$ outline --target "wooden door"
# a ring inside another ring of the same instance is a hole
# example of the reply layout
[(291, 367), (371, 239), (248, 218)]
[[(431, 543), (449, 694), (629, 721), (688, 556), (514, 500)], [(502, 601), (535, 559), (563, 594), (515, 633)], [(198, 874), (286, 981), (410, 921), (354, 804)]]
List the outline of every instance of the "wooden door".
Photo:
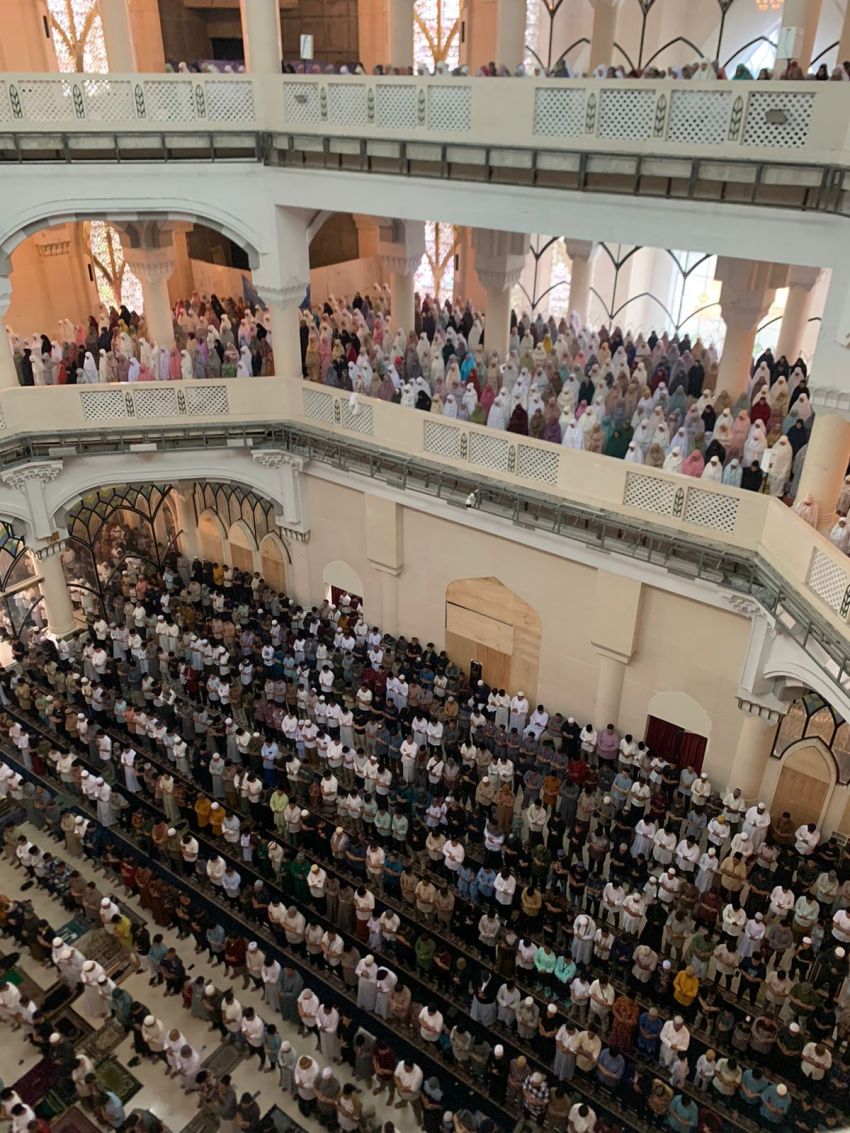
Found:
[(829, 784), (803, 771), (796, 770), (792, 767), (786, 767), (782, 770), (771, 807), (771, 813), (774, 818), (781, 816), (784, 811), (788, 811), (796, 825), (812, 822), (819, 824)]

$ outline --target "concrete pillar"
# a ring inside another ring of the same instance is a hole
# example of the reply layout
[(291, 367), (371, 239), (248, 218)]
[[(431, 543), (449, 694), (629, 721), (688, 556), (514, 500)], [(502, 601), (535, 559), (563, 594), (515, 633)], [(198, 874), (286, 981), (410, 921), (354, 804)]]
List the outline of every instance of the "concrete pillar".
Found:
[(309, 286), (308, 213), (304, 210), (275, 207), (271, 223), (272, 237), (269, 243), (270, 250), (261, 255), (260, 265), (253, 277), (254, 284), (263, 300), (268, 305), (276, 372), (280, 376), (301, 376), (303, 372), (300, 342), (300, 305), (304, 300)]
[(597, 728), (602, 729), (610, 723), (617, 725), (620, 713), (620, 706), (626, 666), (624, 661), (609, 654), (598, 652), (598, 670), (594, 709), (594, 720)]
[(729, 775), (729, 786), (733, 788), (738, 787), (749, 804), (759, 799), (763, 779), (773, 747), (774, 738), (776, 733), (777, 719), (774, 713), (767, 717), (756, 714), (747, 714), (744, 719), (731, 769)]
[(127, 0), (97, 0), (104, 36), (109, 72), (130, 73), (138, 70), (137, 60), (134, 45)]
[(788, 269), (785, 265), (736, 259), (729, 257), (718, 257), (715, 276), (721, 283), (720, 307), (727, 330), (724, 347), (719, 366), (718, 391), (728, 392), (734, 401), (745, 391), (749, 380), (757, 328), (774, 300), (776, 289), (787, 284)]
[(412, 69), (414, 64), (414, 0), (391, 0), (387, 5), (388, 35), (388, 60), (391, 67), (406, 70)]
[(529, 245), (529, 237), (523, 233), (515, 233), (475, 228), (472, 233), (472, 244), (475, 272), (486, 293), (485, 326), (485, 342), (488, 352), (497, 352), (501, 358), (507, 357), (510, 335), (511, 291), (521, 278)]
[(837, 60), (839, 65), (841, 65), (850, 58), (850, 2), (846, 8), (839, 41)]
[(566, 249), (571, 261), (571, 272), (569, 302), (569, 310), (576, 313), (584, 326), (587, 322), (592, 276), (592, 268), (597, 246), (590, 241), (566, 240)]
[(495, 62), (500, 65), (504, 65), (513, 73), (525, 58), (525, 40), (527, 17), (527, 0), (497, 0), (496, 55)]
[(485, 346), (488, 353), (496, 353), (501, 360), (508, 358), (510, 343), (511, 288), (498, 289), (488, 288), (486, 292), (485, 323)]
[(792, 364), (799, 355), (808, 322), (811, 304), (812, 292), (820, 277), (821, 270), (816, 268), (791, 267), (788, 282), (789, 290), (775, 353), (778, 358), (784, 355)]
[(593, 19), (590, 52), (590, 67), (591, 71), (600, 64), (608, 66), (613, 62), (613, 56), (619, 6), (619, 0), (590, 0), (593, 7)]
[(275, 376), (284, 377), (303, 377), (303, 370), (301, 353), (300, 330), (301, 322), (299, 304), (305, 292), (299, 287), (300, 299), (295, 299), (295, 292), (287, 292), (282, 289), (275, 292), (265, 287), (261, 292), (261, 297), (268, 306), (271, 328), (271, 343), (274, 356)]
[(785, 0), (783, 8), (782, 23), (780, 28), (774, 77), (779, 78), (790, 60), (796, 60), (803, 71), (807, 72), (812, 60), (814, 46), (823, 0)]
[(282, 38), (279, 0), (240, 0), (240, 11), (245, 62), (246, 70), (254, 74), (277, 74), (281, 73), (282, 55)]
[(821, 530), (829, 530), (834, 522), (835, 510), (842, 482), (850, 460), (850, 424), (842, 415), (818, 408), (807, 447), (797, 498), (802, 499), (808, 492), (819, 505), (819, 526)]
[(62, 544), (57, 543), (35, 550), (39, 570), (42, 576), (40, 584), (48, 630), (58, 637), (65, 637), (77, 628), (73, 606), (68, 590), (61, 558)]
[(379, 576), (381, 599), (381, 626), (383, 631), (396, 636), (399, 632), (399, 576), (401, 572), (400, 568), (392, 568), (381, 565), (373, 564)]
[(149, 342), (170, 349), (174, 344), (173, 313), (169, 295), (168, 282), (174, 268), (174, 248), (145, 250), (137, 249), (125, 250), (125, 262), (141, 282), (144, 305), (144, 317), (147, 328)]
[(180, 551), (190, 563), (196, 558), (200, 556), (200, 544), (193, 502), (193, 485), (174, 487), (171, 496), (175, 506), (178, 534), (178, 547)]
[(394, 330), (403, 329), (406, 334), (414, 330), (415, 322), (415, 279), (413, 271), (406, 271), (392, 270), (390, 281), (391, 303), (391, 322)]
[[(0, 330), (0, 389), (13, 389), (19, 386), (18, 376), (10, 343), (4, 328)], [(0, 324), (11, 303), (12, 291), (10, 278), (6, 276), (0, 276)]]

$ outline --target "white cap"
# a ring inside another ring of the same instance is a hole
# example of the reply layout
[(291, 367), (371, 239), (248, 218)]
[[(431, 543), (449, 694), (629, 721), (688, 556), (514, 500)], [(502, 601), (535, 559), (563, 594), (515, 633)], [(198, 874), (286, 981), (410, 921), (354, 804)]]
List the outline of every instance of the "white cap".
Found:
[(252, 951), (256, 951), (258, 949), (258, 945), (256, 941), (253, 941), (248, 944), (248, 950)]
[(368, 966), (375, 962), (375, 958), (373, 954), (367, 954), (365, 958), (365, 962)]
[(154, 1015), (147, 1015), (143, 1021), (143, 1025), (150, 1027), (154, 1025), (156, 1021)]
[(326, 1080), (332, 1076), (332, 1070), (330, 1066), (325, 1066), (321, 1072), (321, 1078)]
[(281, 1052), (287, 1053), (292, 1050), (290, 1041), (283, 1041), (281, 1045)]
[(786, 1096), (788, 1089), (787, 1084), (780, 1082), (776, 1088), (777, 1094), (782, 1097)]
[(66, 947), (59, 953), (59, 959), (66, 961), (72, 957), (73, 953), (72, 949), (70, 947)]
[(793, 1034), (798, 1034), (800, 1031), (800, 1027), (798, 1023), (792, 1022), (789, 1027), (789, 1031)]
[(53, 948), (62, 948), (64, 944), (63, 939), (57, 936), (53, 938), (52, 945)]
[(526, 996), (523, 1002), (527, 1006), (532, 1006), (534, 1001), (532, 996)]
[(844, 958), (846, 954), (844, 947), (837, 947), (835, 950), (835, 956), (840, 959)]
[(213, 995), (216, 989), (213, 983), (207, 983), (204, 988), (204, 993), (209, 996)]
[(495, 1057), (502, 1057), (504, 1054), (504, 1048), (501, 1044), (497, 1044), (494, 1048), (493, 1052)]
[(220, 809), (220, 804), (217, 802), (212, 802), (211, 806), (211, 810), (216, 810)]
[(101, 902), (101, 907), (106, 908), (110, 906), (111, 902), (108, 897), (104, 897)]
[(56, 1044), (62, 1041), (62, 1037), (61, 1034), (57, 1032), (52, 1032), (49, 1037), (49, 1042), (52, 1044)]

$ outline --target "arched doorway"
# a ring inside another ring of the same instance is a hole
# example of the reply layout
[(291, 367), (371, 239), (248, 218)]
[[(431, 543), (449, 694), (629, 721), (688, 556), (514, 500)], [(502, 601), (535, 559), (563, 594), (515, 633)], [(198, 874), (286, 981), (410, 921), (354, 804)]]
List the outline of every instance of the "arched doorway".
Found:
[(279, 593), (286, 593), (286, 557), (285, 548), (279, 537), (273, 534), (268, 534), (262, 541), (260, 545), (260, 569), (264, 580), (271, 588)]
[(821, 740), (814, 738), (802, 740), (788, 748), (782, 760), (782, 766), (771, 806), (771, 814), (775, 818), (788, 811), (796, 825), (813, 822), (820, 825), (836, 778), (835, 764), (830, 752)]
[(256, 561), (258, 550), (253, 534), (244, 522), (239, 520), (229, 528), (228, 537), (230, 548), (230, 560), (234, 568), (247, 573), (253, 574), (256, 569)]
[(361, 609), (363, 605), (363, 583), (359, 575), (345, 561), (337, 560), (326, 564), (323, 571), (324, 592), (329, 601), (337, 604), (341, 593), (348, 593)]
[(482, 665), (484, 679), (488, 684), (514, 692), (521, 690), (533, 701), (537, 693), (541, 631), (541, 619), (533, 608), (496, 578), (459, 579), (449, 584), (446, 593), (446, 650), (459, 664), (466, 665), (473, 659)]
[(224, 552), (225, 542), (225, 530), (217, 515), (208, 510), (201, 513), (197, 525), (200, 550), (202, 559), (216, 563), (223, 564), (226, 560)]

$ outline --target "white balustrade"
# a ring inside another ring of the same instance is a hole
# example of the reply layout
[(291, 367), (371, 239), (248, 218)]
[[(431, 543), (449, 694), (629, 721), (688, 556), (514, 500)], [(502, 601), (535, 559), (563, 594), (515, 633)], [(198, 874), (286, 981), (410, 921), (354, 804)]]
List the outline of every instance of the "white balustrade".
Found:
[(624, 152), (757, 159), (783, 155), (802, 162), (839, 163), (847, 151), (846, 125), (850, 93), (842, 84), (767, 82), (713, 82), (505, 79), (322, 75), (285, 76), (257, 79), (249, 75), (5, 75), (0, 78), (0, 132), (136, 132), (224, 130), (290, 133), (299, 138), (311, 135), (484, 145), (502, 152), (513, 149), (610, 151), (613, 145)]

